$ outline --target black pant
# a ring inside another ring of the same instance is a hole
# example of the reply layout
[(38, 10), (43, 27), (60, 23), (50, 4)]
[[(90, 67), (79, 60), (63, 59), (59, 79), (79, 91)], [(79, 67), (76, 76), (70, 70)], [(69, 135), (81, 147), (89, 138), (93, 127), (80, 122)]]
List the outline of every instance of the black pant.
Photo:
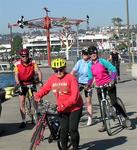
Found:
[[(110, 98), (112, 104), (116, 109), (117, 113), (119, 113), (123, 115), (123, 117), (127, 118), (127, 115), (123, 109), (117, 102), (117, 101), (116, 87), (114, 84), (114, 86), (109, 89), (110, 88), (104, 88), (104, 92), (106, 96), (106, 92), (108, 91), (108, 94)], [(101, 90), (99, 89), (97, 89), (97, 93), (100, 107), (101, 109), (101, 98), (102, 100)], [(102, 117), (102, 112), (100, 108), (101, 115)]]
[(112, 62), (112, 63), (116, 68), (118, 77), (120, 77), (120, 63), (116, 61), (117, 62)]
[(68, 134), (70, 134), (73, 148), (73, 150), (78, 150), (79, 142), (80, 138), (78, 128), (79, 123), (82, 112), (82, 107), (81, 109), (73, 112), (67, 113), (61, 113), (60, 112), (59, 117), (61, 128), (60, 138), (62, 146), (63, 149), (61, 150), (67, 150), (68, 136)]

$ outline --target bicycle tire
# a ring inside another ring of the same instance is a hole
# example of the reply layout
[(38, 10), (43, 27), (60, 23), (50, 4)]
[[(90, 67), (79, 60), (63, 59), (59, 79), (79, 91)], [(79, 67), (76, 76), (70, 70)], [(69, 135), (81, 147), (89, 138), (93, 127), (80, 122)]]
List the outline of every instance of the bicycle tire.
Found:
[(30, 117), (31, 104), (29, 96), (27, 96), (27, 99), (25, 101), (25, 106), (27, 115)]
[(35, 108), (33, 102), (34, 104), (34, 100), (33, 97), (29, 97), (29, 94), (27, 97), (27, 101), (26, 99), (25, 104), (27, 110), (27, 114), (30, 118), (32, 123), (36, 124), (37, 116), (36, 118), (35, 112)]
[[(69, 149), (72, 145), (71, 138), (69, 134), (68, 137), (68, 142), (67, 149)], [(62, 147), (62, 145), (60, 139), (57, 141), (57, 145), (59, 149), (59, 150), (63, 150)], [(59, 138), (60, 136), (60, 130), (59, 132)]]
[(45, 128), (44, 129), (43, 123), (40, 123), (39, 126), (38, 125), (32, 136), (31, 141), (30, 149), (28, 150), (36, 150), (36, 148), (40, 143), (42, 140)]
[(118, 96), (117, 99), (117, 103), (121, 106), (125, 113), (126, 113), (126, 109), (124, 104), (122, 100), (122, 98), (121, 100)]
[(36, 109), (36, 107), (34, 103), (35, 103), (34, 98), (35, 97), (31, 97), (31, 118), (33, 123), (36, 124), (38, 117), (36, 111), (35, 107)]
[[(121, 106), (125, 113), (126, 113), (126, 109), (124, 104), (122, 100), (118, 97), (117, 98), (117, 103)], [(119, 123), (122, 127), (125, 127), (125, 125), (122, 118), (123, 118), (123, 116), (119, 114), (117, 116)]]
[(102, 105), (102, 115), (105, 127), (108, 134), (110, 137), (112, 134), (111, 129), (111, 125), (110, 121), (111, 117), (110, 118), (109, 111), (111, 109), (107, 108), (110, 106), (105, 104), (107, 103), (105, 102), (103, 102)]

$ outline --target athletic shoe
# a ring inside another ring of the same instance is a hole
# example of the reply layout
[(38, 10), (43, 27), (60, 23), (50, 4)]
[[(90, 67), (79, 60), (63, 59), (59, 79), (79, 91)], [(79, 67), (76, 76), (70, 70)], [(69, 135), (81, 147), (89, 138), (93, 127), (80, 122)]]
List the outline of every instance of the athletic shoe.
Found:
[(87, 126), (91, 126), (92, 124), (92, 117), (88, 116), (90, 117), (88, 117)]
[(103, 126), (97, 131), (101, 132), (105, 132), (106, 131), (105, 126)]
[(125, 128), (129, 130), (132, 130), (133, 128), (132, 124), (129, 118), (126, 118), (125, 121)]

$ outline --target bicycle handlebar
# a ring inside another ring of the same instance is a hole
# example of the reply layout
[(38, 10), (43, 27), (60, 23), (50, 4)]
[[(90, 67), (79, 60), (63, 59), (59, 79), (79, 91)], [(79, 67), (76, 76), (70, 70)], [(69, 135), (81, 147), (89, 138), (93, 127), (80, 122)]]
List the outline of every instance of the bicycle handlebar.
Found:
[(38, 104), (38, 111), (43, 114), (44, 113), (46, 112), (48, 115), (53, 115), (57, 114), (57, 106), (53, 104), (52, 104), (46, 100), (45, 101), (41, 100)]
[(99, 89), (104, 88), (110, 87), (109, 84), (103, 84), (105, 85), (95, 86), (97, 88), (101, 88)]

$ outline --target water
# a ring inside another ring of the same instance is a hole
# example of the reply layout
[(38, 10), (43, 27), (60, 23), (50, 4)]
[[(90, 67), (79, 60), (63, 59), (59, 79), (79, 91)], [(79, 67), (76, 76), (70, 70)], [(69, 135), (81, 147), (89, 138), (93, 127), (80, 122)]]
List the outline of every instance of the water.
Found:
[(14, 73), (1, 73), (0, 76), (0, 88), (9, 87), (7, 86), (15, 85)]

